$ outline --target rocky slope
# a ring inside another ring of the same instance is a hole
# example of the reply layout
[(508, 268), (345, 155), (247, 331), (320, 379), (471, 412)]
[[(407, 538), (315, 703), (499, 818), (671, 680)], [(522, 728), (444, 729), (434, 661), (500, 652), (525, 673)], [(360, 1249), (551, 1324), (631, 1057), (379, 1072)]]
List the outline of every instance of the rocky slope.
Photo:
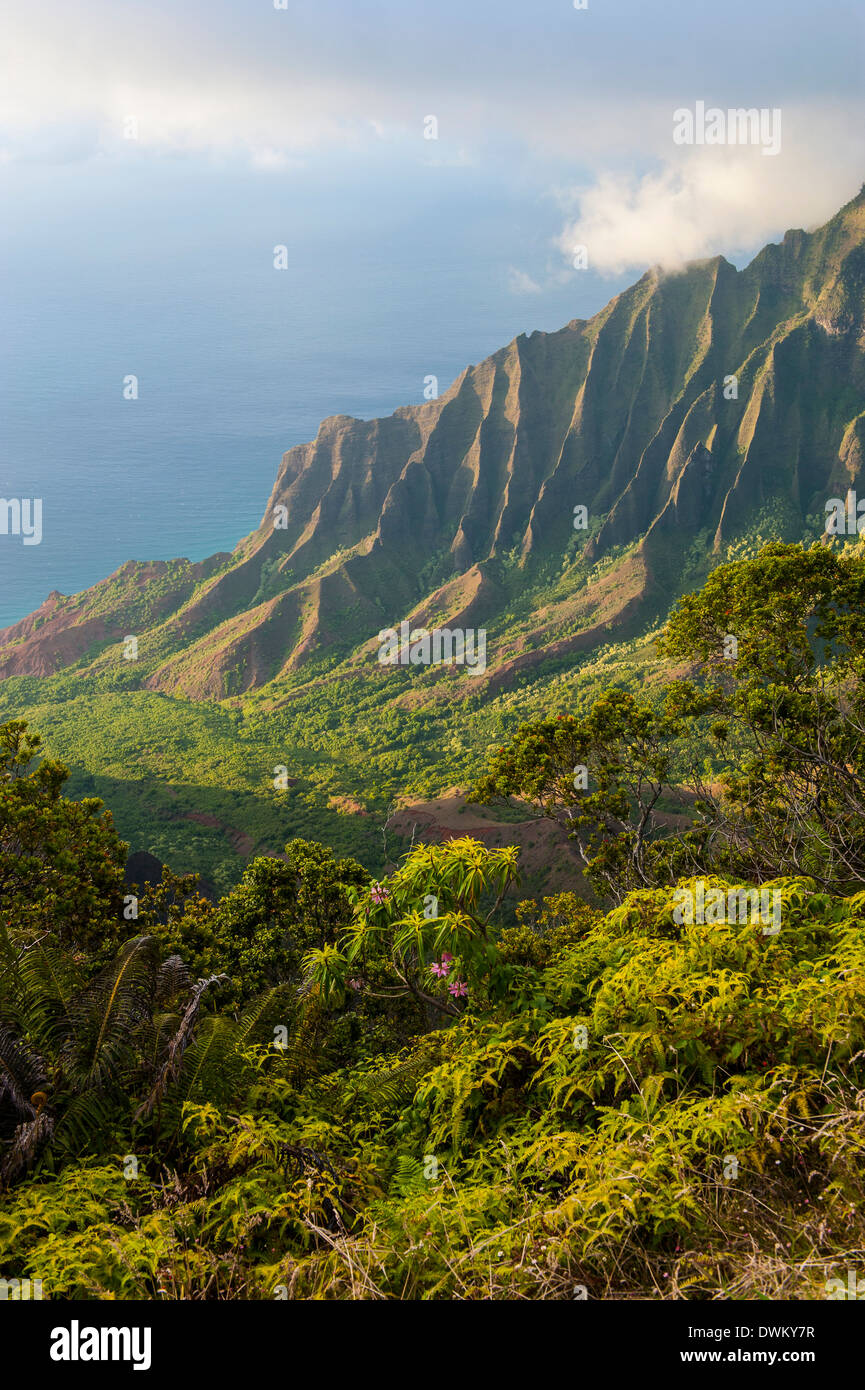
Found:
[[(377, 631), (408, 618), (413, 624), (485, 627), (492, 633), (486, 680), (499, 686), (540, 661), (591, 649), (614, 634), (627, 635), (669, 605), (682, 583), (685, 555), (694, 547), (718, 554), (762, 514), (770, 531), (819, 534), (825, 500), (865, 480), (865, 189), (816, 232), (792, 231), (739, 272), (721, 256), (668, 276), (652, 270), (589, 321), (575, 320), (556, 333), (523, 335), (462, 375), (441, 398), (370, 422), (339, 415), (323, 421), (315, 440), (286, 452), (259, 528), (233, 551), (196, 565), (130, 564), (73, 600), (53, 593), (35, 614), (0, 633), (0, 675), (44, 675), (68, 666), (99, 669), (119, 660), (118, 643), (131, 632), (139, 637), (141, 683), (154, 690), (216, 700), (349, 659), (373, 665)], [(587, 507), (588, 529), (574, 531), (574, 508)]]

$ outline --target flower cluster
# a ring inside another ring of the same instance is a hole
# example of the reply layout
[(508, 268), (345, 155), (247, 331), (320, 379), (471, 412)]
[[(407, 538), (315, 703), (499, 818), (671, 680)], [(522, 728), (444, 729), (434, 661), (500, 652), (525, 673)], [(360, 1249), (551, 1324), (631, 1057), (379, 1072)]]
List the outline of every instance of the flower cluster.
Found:
[[(443, 952), (439, 962), (434, 962), (430, 967), (433, 974), (440, 979), (446, 978), (450, 972), (454, 957), (450, 952)], [(458, 980), (453, 980), (448, 985), (449, 992), (454, 999), (461, 998), (467, 998), (468, 988), (466, 983)]]
[(449, 972), (454, 958), (452, 954), (448, 952), (443, 952), (441, 958), (440, 962), (433, 963), (431, 967), (432, 973), (439, 978), (443, 978), (447, 976)]

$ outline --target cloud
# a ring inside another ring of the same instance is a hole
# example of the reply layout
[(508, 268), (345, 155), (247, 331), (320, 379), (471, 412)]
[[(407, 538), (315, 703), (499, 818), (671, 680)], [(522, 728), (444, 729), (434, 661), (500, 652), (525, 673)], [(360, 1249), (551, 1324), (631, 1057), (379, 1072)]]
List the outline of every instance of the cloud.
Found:
[(785, 113), (785, 145), (776, 159), (765, 159), (758, 147), (715, 146), (689, 149), (642, 174), (602, 172), (590, 186), (572, 190), (559, 200), (572, 202), (578, 210), (558, 239), (559, 250), (570, 260), (577, 245), (586, 245), (590, 269), (609, 276), (652, 265), (673, 270), (689, 261), (723, 253), (733, 258), (749, 254), (787, 227), (820, 225), (857, 192), (865, 175), (865, 154), (859, 124), (849, 123), (850, 138), (839, 145), (836, 122), (832, 131), (822, 129), (814, 112)]
[(476, 167), (479, 161), (478, 157), (465, 147), (460, 147), (450, 153), (437, 151), (428, 155), (422, 162), (428, 167), (457, 168)]
[(527, 273), (511, 265), (508, 269), (508, 287), (511, 293), (523, 295), (530, 294), (537, 294), (542, 292), (542, 286)]
[(374, 138), (368, 114), (377, 104), (368, 78), (346, 85), (325, 64), (309, 62), (307, 52), (288, 43), (284, 58), (280, 52), (284, 17), (272, 12), (263, 28), (242, 24), (232, 32), (226, 20), (226, 6), (166, 14), (155, 1), (125, 11), (102, 0), (84, 0), (52, 13), (47, 24), (43, 13), (0, 0), (5, 35), (0, 55), (0, 143), (15, 159), (44, 161), (54, 151), (59, 161), (69, 158), (70, 132), (74, 132), (78, 158), (132, 153), (133, 143), (124, 138), (124, 125), (134, 119), (138, 128), (136, 148), (161, 153), (241, 154), (258, 167), (276, 167), (280, 156), (292, 157), (316, 146)]
[[(134, 5), (108, 0), (63, 0), (39, 4), (0, 0), (0, 123), (5, 147), (22, 158), (44, 158), (54, 140), (63, 159), (70, 158), (68, 132), (75, 129), (91, 154), (131, 152), (122, 140), (122, 122), (130, 115), (139, 119), (140, 147), (153, 151), (244, 155), (273, 150), (289, 155), (332, 146), (354, 149), (403, 139), (420, 141), (424, 114), (435, 112), (443, 139), (438, 161), (472, 163), (491, 150), (504, 162), (567, 161), (572, 170), (659, 152), (669, 140), (669, 109), (692, 99), (681, 83), (716, 100), (777, 105), (792, 93), (806, 94), (814, 109), (860, 92), (861, 27), (848, 0), (823, 0), (818, 13), (810, 0), (764, 0), (765, 20), (748, 26), (748, 45), (717, 43), (718, 16), (682, 0), (646, 9), (645, 0), (624, 0), (579, 14), (561, 0), (472, 0), (438, 0), (435, 14), (401, 0), (318, 0), (276, 11), (269, 0), (140, 0)], [(753, 0), (727, 0), (725, 22), (728, 39), (753, 9)]]
[(253, 149), (250, 153), (251, 162), (253, 167), (260, 170), (278, 172), (306, 167), (303, 159), (290, 157), (283, 151), (266, 148), (261, 149)]
[[(70, 0), (46, 6), (0, 0), (5, 40), (0, 51), (0, 162), (64, 163), (109, 155), (115, 160), (180, 155), (241, 159), (266, 175), (312, 165), (317, 152), (339, 151), (376, 161), (374, 177), (397, 179), (400, 158), (447, 169), (476, 168), (488, 179), (537, 197), (537, 188), (572, 181), (561, 203), (560, 267), (507, 272), (511, 294), (544, 294), (572, 262), (574, 245), (587, 245), (590, 269), (612, 276), (657, 263), (668, 268), (720, 251), (734, 258), (752, 252), (790, 225), (816, 225), (856, 192), (865, 171), (865, 105), (861, 93), (862, 26), (848, 0), (824, 0), (818, 14), (809, 0), (764, 0), (765, 18), (749, 27), (747, 46), (717, 41), (718, 16), (682, 0), (647, 9), (644, 0), (623, 0), (579, 14), (561, 0), (474, 0), (440, 0), (433, 23), (425, 6), (406, 6), (403, 0), (321, 0), (280, 13), (266, 0), (147, 0), (121, 7), (113, 0)], [(712, 104), (783, 106), (785, 143), (777, 159), (736, 147), (674, 148), (671, 113), (702, 95)], [(726, 9), (726, 37), (737, 36), (754, 0), (731, 0)], [(423, 140), (424, 116), (433, 111), (439, 121), (440, 141)], [(137, 120), (138, 139), (124, 139), (124, 121)]]

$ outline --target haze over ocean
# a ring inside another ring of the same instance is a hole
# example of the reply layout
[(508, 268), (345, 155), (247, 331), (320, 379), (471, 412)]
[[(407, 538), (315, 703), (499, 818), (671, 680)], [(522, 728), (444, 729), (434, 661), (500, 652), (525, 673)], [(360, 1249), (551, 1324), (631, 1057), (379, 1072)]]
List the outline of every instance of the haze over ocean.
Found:
[[(565, 273), (561, 283), (531, 293), (512, 289), (511, 264), (525, 264), (527, 247), (546, 265), (559, 214), (554, 206), (533, 207), (531, 217), (469, 169), (418, 169), (388, 212), (389, 237), (381, 236), (381, 189), (347, 165), (333, 182), (300, 174), (211, 167), (179, 159), (139, 185), (132, 173), (103, 166), (85, 176), (77, 164), (55, 170), (56, 207), (45, 206), (43, 183), (14, 170), (15, 220), (3, 233), (0, 297), (0, 496), (43, 498), (43, 541), (28, 547), (10, 536), (0, 548), (0, 625), (8, 625), (36, 608), (53, 588), (71, 594), (103, 578), (128, 559), (202, 558), (234, 544), (259, 523), (283, 450), (314, 437), (320, 420), (337, 412), (370, 418), (422, 400), (425, 376), (435, 373), (442, 393), (462, 369), (527, 330), (561, 328), (571, 317), (587, 317), (628, 281)], [(123, 378), (130, 373), (139, 377), (139, 400), (123, 399)], [(273, 269), (273, 246), (288, 247), (289, 270)]]
[[(128, 559), (197, 558), (231, 546), (258, 523), (284, 449), (313, 437), (321, 418), (335, 412), (370, 417), (422, 400), (424, 377), (435, 374), (443, 391), (460, 371), (525, 331), (557, 329), (574, 317), (588, 317), (652, 263), (673, 266), (720, 251), (739, 264), (790, 226), (818, 226), (856, 193), (862, 181), (863, 17), (845, 0), (763, 0), (761, 25), (753, 25), (753, 0), (731, 0), (722, 13), (684, 0), (619, 0), (577, 12), (569, 0), (440, 0), (434, 12), (396, 0), (318, 0), (314, 7), (228, 0), (150, 0), (146, 7), (87, 0), (70, 7), (11, 6), (2, 1), (0, 59), (0, 497), (43, 498), (42, 544), (0, 535), (0, 626), (21, 618), (55, 589), (69, 594), (97, 581)], [(783, 151), (769, 159), (757, 148), (686, 149), (673, 143), (673, 111), (696, 100), (784, 109)], [(124, 401), (121, 382), (130, 373), (141, 381), (138, 401)], [(572, 269), (571, 246), (589, 246), (589, 270)], [(289, 269), (273, 270), (275, 245), (288, 247)], [(423, 138), (431, 118), (438, 138)]]

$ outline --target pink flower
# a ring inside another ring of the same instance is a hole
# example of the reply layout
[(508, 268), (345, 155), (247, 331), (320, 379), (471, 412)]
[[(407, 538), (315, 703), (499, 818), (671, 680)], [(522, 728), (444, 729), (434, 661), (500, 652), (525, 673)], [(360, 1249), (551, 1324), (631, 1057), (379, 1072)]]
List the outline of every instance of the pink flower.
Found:
[(468, 992), (467, 984), (460, 981), (453, 981), (448, 987), (449, 991), (453, 998), (467, 998)]
[(390, 896), (388, 890), (382, 885), (378, 883), (374, 883), (371, 888), (371, 901), (377, 905), (382, 905)]
[(363, 981), (359, 978), (353, 978), (348, 980), (348, 984), (351, 989), (357, 991), (361, 990), (363, 987)]
[(449, 972), (449, 965), (442, 963), (432, 963), (431, 970), (436, 977), (441, 978), (445, 977)]
[(441, 956), (442, 963), (449, 963), (454, 960), (454, 956), (450, 952), (444, 951)]

